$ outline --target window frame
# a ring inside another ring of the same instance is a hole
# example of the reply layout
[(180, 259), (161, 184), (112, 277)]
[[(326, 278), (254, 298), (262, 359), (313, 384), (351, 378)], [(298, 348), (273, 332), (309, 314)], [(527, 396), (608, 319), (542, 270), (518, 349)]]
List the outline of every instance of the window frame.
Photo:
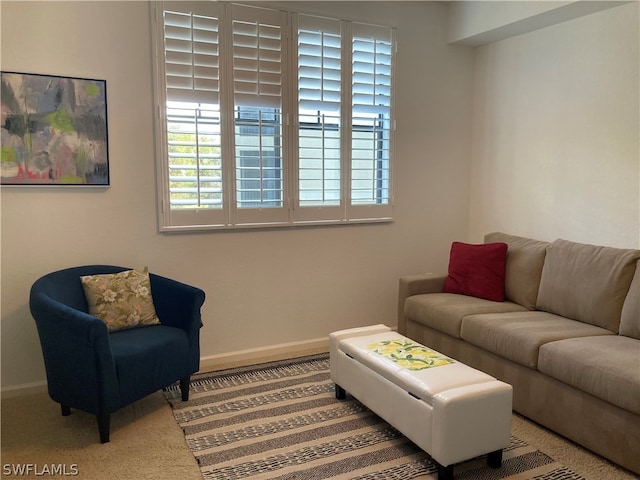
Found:
[[(386, 203), (353, 204), (351, 196), (353, 163), (351, 144), (352, 131), (360, 131), (351, 121), (353, 97), (351, 93), (351, 70), (342, 76), (339, 126), (334, 126), (340, 133), (340, 205), (323, 206), (305, 205), (299, 190), (300, 184), (299, 133), (306, 123), (309, 129), (331, 128), (333, 124), (299, 122), (298, 76), (299, 72), (297, 42), (299, 16), (314, 17), (314, 15), (227, 2), (158, 1), (149, 3), (152, 23), (153, 79), (158, 213), (159, 231), (172, 232), (273, 227), (307, 226), (389, 222), (393, 221), (394, 137), (395, 131), (394, 96), (397, 45), (395, 28), (334, 19), (325, 19), (340, 22), (342, 31), (341, 61), (342, 69), (351, 68), (352, 30), (353, 24), (388, 31), (391, 51), (388, 132), (388, 156), (384, 175), (379, 178), (374, 176), (373, 183), (384, 183), (387, 192)], [(221, 208), (211, 208), (204, 206), (171, 208), (169, 141), (165, 52), (164, 9), (214, 17), (218, 25), (219, 45), (219, 80), (218, 103), (220, 119)], [(240, 157), (235, 145), (237, 112), (247, 105), (236, 105), (234, 97), (233, 33), (231, 29), (236, 8), (244, 14), (261, 9), (267, 11), (269, 15), (279, 15), (282, 20), (282, 87), (280, 115), (281, 142), (279, 146), (281, 171), (280, 176), (269, 181), (282, 184), (280, 205), (276, 207), (261, 205), (250, 208), (239, 208), (238, 176)], [(375, 199), (376, 186), (372, 190)]]

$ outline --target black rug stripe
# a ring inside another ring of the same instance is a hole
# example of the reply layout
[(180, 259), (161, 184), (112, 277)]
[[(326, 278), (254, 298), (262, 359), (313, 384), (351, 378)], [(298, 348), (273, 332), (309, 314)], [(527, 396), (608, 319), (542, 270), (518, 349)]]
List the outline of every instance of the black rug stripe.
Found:
[(192, 435), (210, 430), (227, 427), (251, 421), (268, 420), (272, 417), (276, 417), (288, 414), (294, 414), (314, 409), (325, 407), (335, 407), (335, 409), (346, 409), (353, 413), (355, 413), (367, 410), (366, 407), (355, 400), (346, 402), (340, 405), (336, 405), (335, 399), (328, 396), (318, 396), (310, 399), (290, 404), (255, 410), (247, 412), (240, 412), (236, 415), (228, 416), (225, 418), (208, 420), (197, 424), (184, 426), (183, 430), (186, 435)]
[[(322, 480), (345, 474), (360, 469), (383, 464), (403, 457), (412, 455), (420, 450), (409, 441), (364, 454), (358, 454), (342, 460), (321, 465), (276, 477), (271, 480)], [(416, 477), (436, 472), (438, 467), (429, 459), (424, 459), (395, 467), (382, 470), (373, 474), (369, 474), (353, 478), (363, 479), (387, 479), (409, 480)]]
[[(294, 369), (303, 368), (309, 371), (315, 368), (329, 368), (329, 360), (327, 352), (303, 357), (298, 357), (287, 359), (268, 362), (245, 366), (194, 374), (191, 379), (191, 385), (204, 385), (218, 380), (236, 376), (251, 375), (257, 372), (263, 373), (281, 369)], [(172, 388), (179, 389), (179, 385), (177, 382)]]
[[(204, 432), (214, 431), (211, 435), (201, 435), (196, 438), (188, 438), (188, 443), (194, 449), (210, 448), (214, 446), (221, 446), (228, 443), (227, 439), (237, 438), (241, 435), (245, 438), (256, 438), (297, 428), (314, 425), (323, 422), (364, 413), (370, 411), (360, 403), (355, 401), (335, 406), (335, 401), (325, 398), (294, 405), (289, 405), (241, 414), (200, 425), (183, 428), (184, 433), (189, 436)], [(232, 431), (222, 430), (235, 425), (243, 425), (250, 422), (250, 425)], [(317, 410), (317, 407), (326, 407), (321, 410), (308, 413), (304, 413), (308, 410)], [(272, 422), (271, 418), (282, 417)], [(206, 448), (200, 442), (207, 442)]]
[(325, 394), (334, 390), (333, 386), (326, 383), (315, 385), (276, 391), (272, 393), (261, 395), (251, 398), (243, 398), (235, 400), (222, 404), (216, 404), (196, 409), (188, 409), (174, 410), (174, 414), (176, 418), (180, 423), (202, 418), (212, 415), (229, 412), (238, 412), (255, 408), (275, 403), (312, 397)]
[[(327, 353), (308, 357), (272, 362), (250, 366), (229, 369), (197, 374), (193, 375), (190, 380), (190, 387), (195, 391), (206, 391), (223, 387), (240, 385), (263, 380), (283, 378), (316, 371), (329, 371), (330, 366)], [(163, 389), (167, 392), (176, 393), (176, 399), (180, 393), (179, 381)]]
[[(532, 480), (585, 480), (584, 478), (566, 467), (560, 467), (550, 472), (532, 477)], [(597, 479), (600, 480), (606, 480), (604, 479)], [(612, 479), (606, 479), (609, 480), (614, 480)]]
[[(176, 398), (171, 400), (176, 409), (177, 409), (222, 402), (226, 400), (240, 397), (281, 390), (304, 383), (315, 383), (327, 380), (327, 372), (319, 372), (305, 375), (298, 374), (289, 378), (280, 380), (272, 379), (260, 380), (261, 384), (256, 385), (250, 381), (246, 381), (246, 386), (242, 388), (229, 389), (225, 386), (215, 385), (215, 389), (209, 390), (207, 395), (200, 395), (191, 399), (188, 405), (181, 401), (180, 394), (176, 391)], [(191, 388), (191, 395), (202, 392), (196, 388)]]
[(554, 460), (538, 450), (533, 452), (525, 453), (519, 456), (504, 460), (500, 469), (494, 469), (483, 467), (460, 472), (456, 476), (456, 480), (499, 480), (507, 477), (525, 472), (554, 462)]
[[(248, 445), (244, 445), (241, 449), (232, 447), (215, 453), (196, 455), (201, 466), (212, 465), (229, 460), (285, 448), (294, 447), (299, 444), (321, 438), (329, 437), (368, 427), (381, 426), (374, 430), (380, 434), (369, 436), (386, 439), (397, 438), (401, 435), (376, 415), (370, 415), (348, 420), (339, 423), (311, 428), (301, 432), (297, 432), (289, 435), (257, 441)], [(338, 440), (330, 443), (303, 449), (306, 455), (313, 456), (309, 454), (310, 449), (325, 454), (331, 451), (332, 456), (338, 450), (348, 444), (351, 448), (360, 443), (350, 440)], [(364, 438), (363, 434), (353, 438)]]
[[(227, 467), (216, 468), (210, 471), (205, 468), (205, 478), (226, 479), (242, 478), (259, 473), (272, 472), (291, 466), (302, 466), (306, 463), (323, 460), (342, 453), (354, 453), (353, 458), (369, 458), (369, 463), (360, 461), (360, 465), (369, 465), (381, 463), (382, 458), (379, 451), (360, 455), (356, 454), (360, 449), (378, 445), (382, 445), (384, 449), (397, 449), (393, 447), (384, 448), (384, 443), (391, 440), (398, 439), (403, 440), (410, 450), (415, 451), (416, 447), (392, 427), (386, 425), (379, 429), (375, 429), (370, 432), (336, 440), (283, 453), (273, 455), (247, 462), (243, 462)], [(399, 452), (396, 458), (407, 455)], [(213, 473), (214, 477), (208, 477), (209, 473)], [(350, 458), (348, 464), (354, 465)], [(322, 465), (313, 467), (320, 469)]]

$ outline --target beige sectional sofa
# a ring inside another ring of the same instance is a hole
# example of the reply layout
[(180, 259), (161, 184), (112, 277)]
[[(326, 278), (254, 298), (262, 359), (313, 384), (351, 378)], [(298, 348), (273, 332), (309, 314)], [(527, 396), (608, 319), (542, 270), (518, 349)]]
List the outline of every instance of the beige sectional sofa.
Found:
[(485, 243), (502, 242), (508, 245), (504, 283), (505, 301), (499, 302), (453, 293), (443, 293), (446, 276), (422, 275), (402, 277), (399, 284), (398, 332), (512, 385), (514, 390), (514, 410), (626, 468), (640, 474), (640, 251), (597, 246), (560, 240), (549, 243), (497, 232), (486, 235)]

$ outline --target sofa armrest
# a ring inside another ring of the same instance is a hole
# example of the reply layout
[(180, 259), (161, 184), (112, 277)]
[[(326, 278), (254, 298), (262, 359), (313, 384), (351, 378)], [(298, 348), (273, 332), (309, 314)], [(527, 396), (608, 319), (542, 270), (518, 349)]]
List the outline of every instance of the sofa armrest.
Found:
[(406, 299), (410, 296), (429, 293), (439, 293), (443, 292), (446, 275), (423, 274), (423, 275), (402, 276), (399, 281), (398, 309), (397, 316), (398, 332), (402, 334), (406, 334), (406, 321), (404, 313), (404, 307)]

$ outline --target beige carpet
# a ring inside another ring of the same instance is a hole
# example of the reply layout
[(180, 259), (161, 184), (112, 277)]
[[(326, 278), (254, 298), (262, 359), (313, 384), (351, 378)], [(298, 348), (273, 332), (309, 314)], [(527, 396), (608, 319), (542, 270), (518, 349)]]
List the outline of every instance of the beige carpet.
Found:
[[(66, 418), (61, 415), (59, 405), (50, 400), (47, 394), (32, 395), (2, 401), (1, 434), (1, 462), (3, 467), (2, 478), (20, 479), (53, 478), (75, 478), (90, 480), (163, 480), (167, 479), (184, 480), (203, 480), (196, 461), (187, 447), (181, 430), (175, 422), (170, 408), (160, 391), (119, 411), (112, 416), (111, 441), (100, 445), (95, 417), (72, 409), (72, 414)], [(78, 476), (32, 476), (5, 475), (6, 466), (20, 468), (26, 464), (36, 464), (41, 470), (62, 465), (70, 473), (76, 465)]]
[[(193, 454), (186, 444), (185, 438), (161, 392), (158, 392), (112, 415), (111, 443), (99, 444), (95, 417), (75, 410), (69, 417), (61, 417), (59, 406), (50, 400), (45, 393), (2, 400), (1, 435), (1, 448), (2, 478), (69, 478), (61, 475), (45, 476), (6, 475), (7, 468), (18, 468), (27, 464), (34, 465), (40, 469), (66, 468), (70, 472), (75, 466), (79, 475), (70, 478), (94, 480), (162, 480), (166, 479), (201, 480), (203, 476)], [(588, 480), (630, 480), (640, 478), (604, 460), (519, 416), (513, 415), (513, 434), (533, 448), (539, 450)]]

